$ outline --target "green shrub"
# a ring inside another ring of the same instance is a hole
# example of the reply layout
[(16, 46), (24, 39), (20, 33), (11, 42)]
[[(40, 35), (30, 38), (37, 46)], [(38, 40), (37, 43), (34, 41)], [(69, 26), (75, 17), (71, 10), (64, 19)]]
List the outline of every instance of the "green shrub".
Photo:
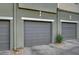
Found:
[(56, 43), (62, 43), (63, 39), (63, 36), (59, 34), (56, 36), (55, 44)]

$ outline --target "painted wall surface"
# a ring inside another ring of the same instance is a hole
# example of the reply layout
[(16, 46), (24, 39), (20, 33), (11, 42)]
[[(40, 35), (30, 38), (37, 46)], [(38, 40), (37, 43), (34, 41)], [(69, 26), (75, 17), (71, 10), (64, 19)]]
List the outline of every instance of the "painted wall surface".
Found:
[(79, 4), (69, 3), (58, 3), (58, 8), (63, 10), (72, 11), (70, 12), (75, 12), (79, 13)]
[[(17, 28), (17, 31), (16, 29), (17, 35), (17, 48), (23, 48), (24, 46), (24, 20), (21, 19), (21, 17), (26, 17), (37, 18), (48, 19), (52, 19), (50, 20), (54, 19), (55, 20), (54, 25), (54, 30), (53, 28), (54, 32), (54, 39), (57, 31), (55, 30), (57, 30), (56, 27), (56, 14), (50, 13), (48, 13), (42, 12), (41, 17), (39, 16), (40, 14), (40, 12), (38, 11), (29, 10), (25, 9), (19, 9), (17, 5), (17, 21), (16, 19), (17, 25), (16, 24)], [(53, 41), (53, 40), (52, 39), (52, 41)]]
[(24, 8), (32, 9), (37, 10), (45, 11), (52, 12), (56, 13), (57, 5), (57, 3), (19, 3), (19, 7)]
[[(62, 32), (61, 25), (60, 19), (61, 21), (61, 19), (64, 20), (74, 21), (78, 21), (79, 22), (79, 14), (69, 12), (63, 11), (58, 11), (58, 32), (61, 33)], [(77, 39), (79, 39), (79, 23), (77, 25)]]
[(0, 16), (13, 16), (13, 4), (11, 3), (0, 3)]

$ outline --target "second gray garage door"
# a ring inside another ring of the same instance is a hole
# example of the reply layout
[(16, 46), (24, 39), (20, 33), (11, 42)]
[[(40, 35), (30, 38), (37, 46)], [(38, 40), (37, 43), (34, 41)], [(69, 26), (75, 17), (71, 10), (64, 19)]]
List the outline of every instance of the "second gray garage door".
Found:
[(9, 21), (0, 21), (0, 51), (3, 50), (9, 50), (10, 48), (10, 34), (9, 36), (10, 32), (10, 27), (9, 29), (10, 25), (9, 27)]
[(65, 40), (66, 39), (76, 39), (77, 35), (77, 24), (75, 23), (69, 23), (63, 22), (62, 25), (62, 34)]
[(34, 22), (30, 21), (25, 21), (24, 26), (24, 43), (25, 47), (30, 46), (40, 45), (45, 44), (49, 44), (51, 41), (51, 35), (52, 37), (51, 32), (52, 34), (51, 29), (52, 31), (51, 27), (51, 23), (43, 22), (36, 22), (32, 21)]

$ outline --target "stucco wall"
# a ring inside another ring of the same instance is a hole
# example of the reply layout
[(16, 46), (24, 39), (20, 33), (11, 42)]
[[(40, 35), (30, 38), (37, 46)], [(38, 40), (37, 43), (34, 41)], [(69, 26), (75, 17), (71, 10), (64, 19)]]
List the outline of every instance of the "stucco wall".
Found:
[(79, 13), (79, 4), (69, 3), (58, 3), (58, 8), (64, 10), (74, 12)]
[(13, 16), (13, 4), (11, 3), (0, 3), (0, 16)]
[(57, 6), (57, 3), (20, 3), (19, 2), (18, 7), (28, 9), (26, 8), (31, 9), (44, 11), (57, 13), (56, 12)]

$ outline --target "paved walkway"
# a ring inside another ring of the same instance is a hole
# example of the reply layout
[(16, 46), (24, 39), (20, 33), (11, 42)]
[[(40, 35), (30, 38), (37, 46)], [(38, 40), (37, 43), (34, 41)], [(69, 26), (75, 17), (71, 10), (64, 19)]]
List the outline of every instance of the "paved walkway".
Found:
[[(21, 53), (17, 53), (17, 54), (22, 55), (79, 55), (79, 41), (75, 40), (67, 40), (65, 41), (61, 44), (56, 44), (42, 45), (30, 47), (27, 47), (22, 50)], [(0, 51), (0, 55), (12, 55), (13, 53), (9, 51)]]

